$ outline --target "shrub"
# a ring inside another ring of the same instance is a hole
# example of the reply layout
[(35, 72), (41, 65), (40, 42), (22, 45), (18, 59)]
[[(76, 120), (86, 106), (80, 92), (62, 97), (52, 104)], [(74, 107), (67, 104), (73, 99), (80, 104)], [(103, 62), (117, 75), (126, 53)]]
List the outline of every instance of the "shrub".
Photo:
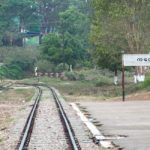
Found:
[[(64, 71), (63, 68), (63, 63), (59, 63), (61, 64), (58, 64), (56, 68), (56, 72), (63, 72)], [(65, 70), (69, 70), (69, 65), (67, 64), (65, 64)]]
[(68, 79), (73, 81), (80, 80), (85, 80), (85, 78), (84, 74), (75, 72), (66, 72), (65, 75)]
[(20, 66), (16, 64), (12, 64), (10, 65), (2, 66), (0, 69), (0, 77), (3, 78), (18, 79), (22, 79), (24, 77), (24, 73)]
[(78, 75), (80, 81), (81, 80), (85, 80), (85, 75), (81, 73), (81, 74)]
[(145, 81), (140, 85), (143, 87), (145, 87), (150, 86), (150, 71), (146, 76)]
[(69, 80), (75, 81), (76, 79), (75, 73), (73, 72), (66, 72), (65, 75)]
[(102, 77), (104, 76), (100, 77), (99, 81), (96, 83), (96, 86), (109, 85), (113, 83), (113, 81), (106, 77)]
[(53, 64), (46, 60), (42, 60), (38, 61), (35, 65), (37, 68), (38, 66), (38, 72), (47, 72), (48, 73), (55, 72), (55, 69), (54, 64)]
[(37, 60), (38, 56), (39, 56), (38, 51), (33, 48), (32, 49), (30, 48), (13, 47), (12, 47), (8, 52), (8, 56), (6, 57), (5, 58), (3, 62), (9, 64), (16, 64), (20, 66), (20, 69), (21, 67), (23, 71), (33, 71), (34, 64)]

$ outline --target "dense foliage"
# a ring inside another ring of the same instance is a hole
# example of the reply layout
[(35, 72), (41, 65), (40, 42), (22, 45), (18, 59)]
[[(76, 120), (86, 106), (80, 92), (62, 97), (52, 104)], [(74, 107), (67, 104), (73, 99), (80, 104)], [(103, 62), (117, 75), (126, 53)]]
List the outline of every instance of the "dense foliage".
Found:
[(94, 48), (93, 53), (95, 62), (100, 66), (104, 68), (108, 68), (112, 70), (118, 69), (120, 68), (121, 60), (121, 54), (124, 53), (147, 53), (150, 45), (149, 34), (148, 29), (149, 31), (150, 24), (149, 19), (150, 21), (149, 9), (150, 11), (150, 2), (147, 0), (128, 0), (124, 1), (124, 0), (119, 1), (101, 0), (92, 0), (91, 5), (94, 9), (95, 10), (91, 18), (92, 22), (90, 40)]
[(64, 32), (65, 41), (64, 45), (67, 52), (67, 49), (70, 49), (72, 52), (72, 56), (66, 57), (65, 61), (67, 61), (69, 58), (68, 64), (75, 65), (75, 64), (84, 62), (87, 58), (88, 56), (86, 51), (89, 45), (88, 44), (88, 36), (90, 29), (90, 23), (87, 17), (88, 16), (86, 16), (78, 11), (75, 7), (70, 7), (68, 10), (62, 13), (60, 13), (60, 19), (62, 23), (60, 27), (63, 28)]
[(1, 67), (0, 70), (0, 78), (2, 79), (6, 78), (15, 79), (22, 79), (24, 77), (24, 73), (21, 67), (17, 64), (9, 64), (11, 65), (6, 65)]
[(88, 54), (87, 49), (89, 45), (88, 44), (88, 35), (90, 28), (90, 24), (88, 19), (87, 16), (86, 16), (78, 11), (75, 7), (70, 7), (69, 9), (64, 12), (60, 13), (60, 21), (58, 33), (51, 33), (47, 35), (44, 37), (41, 45), (40, 48), (42, 58), (51, 62), (56, 65), (57, 65), (64, 62), (63, 58), (62, 37), (64, 33), (64, 50), (65, 62), (66, 64), (76, 66), (76, 64), (84, 64), (85, 61), (88, 60)]
[[(90, 61), (90, 56), (87, 51), (89, 47), (88, 40), (88, 35), (90, 31), (90, 22), (88, 18), (90, 9), (88, 5), (89, 1), (79, 0), (16, 0), (0, 0), (0, 62), (7, 64), (4, 68), (8, 67), (12, 68), (10, 64), (14, 64), (21, 68), (22, 73), (34, 71), (33, 67), (38, 66), (40, 71), (63, 71), (63, 63), (65, 62), (67, 71), (69, 69), (69, 65), (76, 66), (90, 66), (89, 59)], [(33, 42), (37, 46), (38, 41), (41, 44), (39, 49), (40, 49), (40, 56), (37, 56), (37, 50), (33, 51), (28, 49), (22, 49), (21, 47), (30, 46)], [(64, 55), (63, 52), (63, 48), (62, 44), (63, 38), (64, 34)], [(49, 70), (43, 68), (49, 65), (51, 66)], [(20, 48), (17, 48), (18, 45)]]
[(54, 33), (51, 33), (47, 35), (43, 38), (43, 41), (40, 48), (41, 54), (43, 59), (48, 60), (53, 63), (55, 64), (59, 64), (62, 60), (62, 51), (61, 40), (60, 36)]
[(14, 47), (15, 48), (6, 47), (2, 47), (4, 48), (0, 48), (0, 59), (3, 60), (4, 66), (3, 65), (0, 69), (0, 75), (2, 78), (7, 77), (7, 78), (20, 79), (22, 78), (30, 72), (33, 72), (34, 68), (34, 64), (37, 60), (39, 56), (38, 52), (37, 50), (32, 48), (32, 51), (31, 49)]
[[(0, 35), (1, 45), (16, 45), (21, 46), (23, 45), (22, 40), (22, 39), (24, 35), (21, 33), (25, 30), (29, 30), (27, 29), (33, 28), (32, 23), (36, 23), (38, 21), (38, 17), (34, 12), (36, 11), (37, 7), (35, 3), (31, 0), (5, 0), (7, 1), (3, 1), (1, 6), (0, 9)], [(37, 28), (37, 26), (34, 26), (34, 28)]]

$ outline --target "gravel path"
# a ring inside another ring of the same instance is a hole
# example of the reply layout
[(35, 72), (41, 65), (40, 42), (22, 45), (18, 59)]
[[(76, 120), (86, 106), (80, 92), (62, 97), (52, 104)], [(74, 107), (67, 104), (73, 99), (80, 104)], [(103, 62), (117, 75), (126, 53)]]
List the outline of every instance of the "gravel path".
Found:
[(62, 124), (61, 123), (61, 122), (55, 102), (53, 98), (52, 94), (49, 89), (44, 88), (41, 100), (39, 104), (39, 108), (38, 109), (36, 118), (33, 131), (29, 146), (29, 150), (69, 150)]

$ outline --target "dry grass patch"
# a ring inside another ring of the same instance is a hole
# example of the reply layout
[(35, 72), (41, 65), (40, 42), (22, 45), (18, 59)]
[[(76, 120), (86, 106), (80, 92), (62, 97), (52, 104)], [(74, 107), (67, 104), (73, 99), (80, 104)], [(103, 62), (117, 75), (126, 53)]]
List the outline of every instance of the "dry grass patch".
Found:
[(35, 94), (36, 90), (35, 88), (30, 88), (28, 89), (19, 87), (21, 88), (17, 89), (13, 89), (5, 90), (0, 94), (0, 139), (3, 139), (0, 142), (0, 147), (2, 146), (4, 142), (8, 139), (11, 129), (14, 125), (14, 124), (18, 118), (20, 118), (22, 114), (21, 114), (22, 112), (20, 111), (26, 111), (23, 109), (25, 109), (30, 106), (29, 105), (28, 101), (30, 101)]
[(15, 112), (15, 108), (19, 106), (15, 106), (11, 104), (9, 105), (7, 105), (1, 104), (0, 107), (0, 130), (8, 125), (8, 123), (12, 122), (14, 119), (15, 118), (11, 118), (14, 112)]
[(64, 95), (65, 99), (70, 102), (90, 102), (101, 101), (105, 100), (105, 97), (100, 96), (94, 97), (96, 96), (82, 96), (68, 95)]
[(22, 104), (22, 103), (30, 101), (34, 94), (35, 94), (35, 89), (33, 88), (29, 88), (31, 89), (10, 89), (1, 93), (0, 96), (0, 104), (11, 104), (9, 103), (14, 104)]
[(13, 116), (14, 113), (27, 102), (31, 100), (31, 99), (34, 95), (35, 93), (35, 89), (33, 88), (31, 89), (10, 89), (1, 93), (0, 96), (0, 129), (6, 126), (7, 126), (7, 124), (12, 122), (15, 118)]

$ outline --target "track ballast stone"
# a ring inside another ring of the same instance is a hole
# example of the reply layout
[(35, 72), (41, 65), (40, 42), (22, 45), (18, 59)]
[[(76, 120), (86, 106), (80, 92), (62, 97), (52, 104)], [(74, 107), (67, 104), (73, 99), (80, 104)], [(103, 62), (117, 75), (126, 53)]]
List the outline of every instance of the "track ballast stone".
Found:
[(52, 94), (49, 89), (43, 88), (43, 91), (40, 103), (38, 108), (34, 126), (33, 129), (32, 134), (29, 145), (29, 150), (69, 150), (69, 145), (67, 144), (67, 140), (64, 131), (59, 115), (58, 110), (57, 108), (54, 100)]
[(79, 116), (76, 115), (76, 113), (69, 104), (65, 101), (64, 100), (63, 98), (58, 91), (59, 90), (54, 89), (57, 94), (60, 101), (69, 120), (75, 133), (77, 139), (78, 139), (80, 146), (82, 150), (101, 150), (102, 148), (94, 143), (93, 144), (93, 140), (89, 138), (89, 136), (90, 134), (88, 129), (83, 123), (79, 117)]

